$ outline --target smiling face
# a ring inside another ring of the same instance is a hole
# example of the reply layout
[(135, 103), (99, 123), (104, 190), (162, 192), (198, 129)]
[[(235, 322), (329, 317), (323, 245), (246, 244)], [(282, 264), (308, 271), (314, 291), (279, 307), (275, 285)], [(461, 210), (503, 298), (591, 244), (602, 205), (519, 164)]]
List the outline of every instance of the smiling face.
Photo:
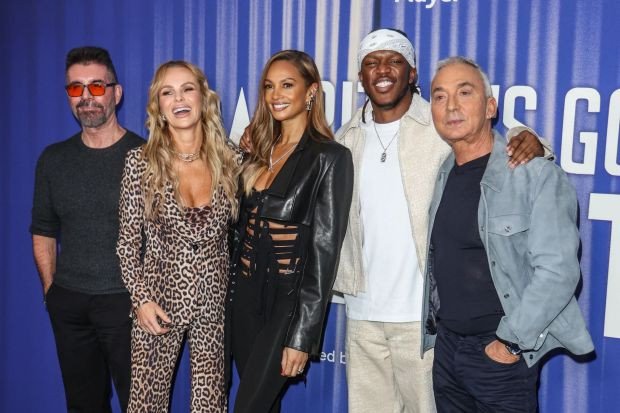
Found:
[[(119, 103), (122, 96), (122, 89), (120, 85), (114, 85), (116, 86), (106, 87), (104, 95), (100, 96), (92, 96), (86, 86), (81, 97), (68, 97), (69, 103), (74, 116), (79, 120), (82, 128), (97, 128), (115, 120), (115, 116), (116, 105)], [(103, 65), (96, 63), (88, 64), (75, 64), (69, 67), (66, 73), (66, 84), (79, 83), (86, 85), (95, 82), (109, 83), (113, 82), (107, 68)]]
[(455, 63), (443, 67), (436, 74), (431, 85), (431, 105), (432, 115), (436, 130), (442, 138), (452, 145), (461, 141), (468, 143), (473, 143), (487, 137), (491, 130), (491, 121), (496, 112), (497, 104), (494, 98), (486, 96), (484, 82), (479, 72), (473, 66), (463, 63)]
[(362, 61), (359, 75), (359, 79), (374, 108), (381, 110), (403, 109), (402, 113), (406, 112), (410, 105), (412, 93), (409, 85), (415, 81), (416, 73), (416, 69), (411, 67), (407, 61), (400, 53), (387, 50), (380, 50), (367, 54)]
[(196, 77), (191, 71), (184, 67), (170, 67), (166, 71), (161, 80), (161, 86), (158, 91), (159, 111), (165, 118), (171, 132), (183, 129), (194, 128), (199, 125), (201, 117), (203, 101), (199, 86)]
[(269, 68), (265, 77), (264, 86), (264, 100), (272, 116), (276, 121), (285, 122), (301, 122), (305, 125), (307, 122), (307, 116), (306, 103), (317, 90), (318, 86), (315, 82), (307, 86), (299, 71), (291, 62), (284, 60), (277, 60), (272, 63)]

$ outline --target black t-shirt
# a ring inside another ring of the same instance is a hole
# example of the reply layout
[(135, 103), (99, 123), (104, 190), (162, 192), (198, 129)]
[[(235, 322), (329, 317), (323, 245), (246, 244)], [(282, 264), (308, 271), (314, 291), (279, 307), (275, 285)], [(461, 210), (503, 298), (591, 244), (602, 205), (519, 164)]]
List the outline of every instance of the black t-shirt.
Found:
[(89, 294), (108, 294), (126, 291), (121, 279), (119, 262), (115, 252), (119, 226), (118, 209), (120, 186), (125, 157), (129, 150), (144, 143), (143, 139), (129, 130), (116, 143), (106, 148), (96, 149), (87, 147), (83, 142), (79, 133), (64, 141), (48, 146), (38, 160), (35, 179), (34, 200), (30, 233), (58, 239), (60, 243), (54, 282), (65, 288)]
[(487, 256), (478, 228), (478, 208), (481, 193), (480, 186), (490, 155), (489, 154), (459, 166), (455, 164), (448, 177), (441, 201), (437, 211), (432, 231), (431, 240), (433, 251), (433, 268), (439, 296), (440, 308), (437, 315), (440, 323), (447, 328), (459, 334), (474, 335), (494, 332), (504, 314), (491, 277)]

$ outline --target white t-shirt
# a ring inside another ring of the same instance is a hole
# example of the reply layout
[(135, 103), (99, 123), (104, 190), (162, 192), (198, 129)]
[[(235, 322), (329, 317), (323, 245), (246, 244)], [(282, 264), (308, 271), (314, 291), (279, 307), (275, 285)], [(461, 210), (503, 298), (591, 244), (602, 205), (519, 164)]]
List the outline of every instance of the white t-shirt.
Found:
[[(348, 317), (357, 320), (392, 322), (403, 322), (420, 321), (423, 290), (423, 279), (419, 269), (415, 245), (411, 228), (408, 206), (404, 190), (398, 155), (398, 133), (400, 121), (384, 124), (374, 124), (370, 118), (366, 124), (361, 124), (365, 134), (365, 145), (361, 165), (358, 169), (360, 176), (360, 187), (359, 194), (362, 235), (363, 270), (366, 276), (366, 292), (354, 296), (344, 295)], [(384, 147), (387, 147), (385, 162), (380, 162)], [(383, 144), (380, 143), (377, 132)]]

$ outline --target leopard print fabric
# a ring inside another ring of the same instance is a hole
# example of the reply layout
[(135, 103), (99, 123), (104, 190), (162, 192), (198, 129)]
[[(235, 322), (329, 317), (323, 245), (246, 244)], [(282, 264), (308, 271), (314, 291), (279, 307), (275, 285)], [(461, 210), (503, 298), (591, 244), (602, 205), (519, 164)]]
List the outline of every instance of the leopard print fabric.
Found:
[(135, 321), (132, 331), (132, 369), (130, 397), (127, 413), (165, 413), (169, 411), (170, 389), (178, 355), (181, 349), (184, 336), (187, 336), (189, 344), (191, 372), (191, 395), (190, 410), (194, 413), (225, 413), (227, 404), (226, 384), (224, 378), (224, 328), (223, 324), (210, 323), (207, 319), (198, 319), (188, 326), (172, 326), (166, 335), (154, 336), (140, 328)]
[[(185, 216), (186, 211), (178, 205), (171, 185), (167, 185), (163, 199), (155, 202), (163, 202), (158, 217), (151, 221), (144, 218), (144, 194), (141, 187), (141, 179), (146, 169), (146, 161), (142, 159), (142, 147), (128, 152), (122, 181), (119, 208), (119, 218), (120, 224), (117, 251), (120, 261), (123, 280), (131, 295), (134, 309), (148, 301), (155, 301), (167, 312), (175, 325), (189, 324), (197, 315), (204, 315), (212, 322), (223, 322), (229, 258), (227, 235), (231, 209), (221, 186), (214, 193), (209, 214), (200, 226), (193, 225)], [(141, 260), (141, 249), (143, 240), (145, 244), (144, 256)]]
[[(199, 354), (191, 355), (192, 373), (192, 412), (225, 412), (223, 328), (229, 257), (227, 233), (232, 208), (221, 186), (214, 192), (210, 207), (182, 209), (177, 203), (172, 186), (167, 184), (163, 198), (155, 199), (162, 204), (158, 216), (150, 221), (144, 218), (144, 194), (141, 181), (146, 169), (146, 162), (142, 157), (142, 147), (128, 152), (122, 181), (119, 208), (120, 225), (117, 251), (120, 261), (123, 281), (130, 292), (134, 309), (149, 301), (157, 302), (172, 320), (171, 332), (163, 336), (153, 336), (142, 331), (135, 322), (132, 338), (132, 387), (130, 399), (130, 411), (143, 412), (167, 412), (172, 373), (184, 334), (187, 333), (192, 353), (198, 348)], [(142, 243), (145, 248), (142, 256)]]

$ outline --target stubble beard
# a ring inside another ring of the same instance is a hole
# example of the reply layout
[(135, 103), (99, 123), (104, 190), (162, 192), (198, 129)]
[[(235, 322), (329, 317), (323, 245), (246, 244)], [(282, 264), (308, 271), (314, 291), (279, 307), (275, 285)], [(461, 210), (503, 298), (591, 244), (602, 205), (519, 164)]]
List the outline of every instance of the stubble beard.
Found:
[[(84, 103), (80, 102), (75, 109), (82, 128), (96, 128), (105, 124), (110, 119), (110, 113), (114, 113), (115, 107), (108, 108), (96, 102), (86, 102)], [(85, 107), (94, 108), (94, 110), (79, 111), (80, 107)]]

